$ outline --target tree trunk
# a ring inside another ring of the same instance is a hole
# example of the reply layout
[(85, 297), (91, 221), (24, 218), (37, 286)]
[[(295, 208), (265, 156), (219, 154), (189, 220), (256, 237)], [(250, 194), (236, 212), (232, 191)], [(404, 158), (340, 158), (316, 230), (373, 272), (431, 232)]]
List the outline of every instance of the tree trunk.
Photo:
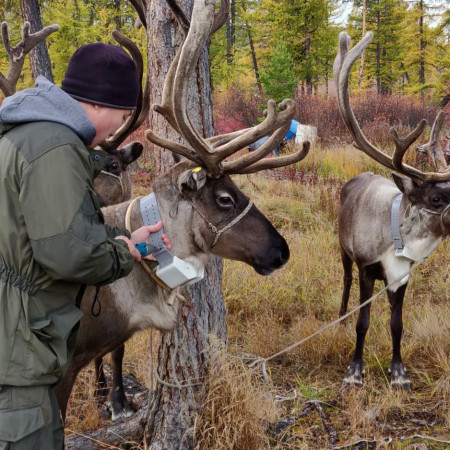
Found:
[[(42, 41), (29, 52), (33, 80), (35, 79), (40, 75), (42, 75), (50, 81), (54, 82), (48, 50), (45, 41)], [(24, 23), (26, 21), (30, 22), (30, 33), (34, 33), (43, 29), (39, 5), (37, 0), (20, 0), (21, 9)]]
[(263, 90), (260, 78), (259, 70), (257, 62), (255, 49), (250, 27), (248, 23), (246, 25), (249, 39), (249, 43), (251, 51), (253, 65), (254, 71), (259, 93), (260, 96), (263, 97)]
[(235, 48), (235, 0), (230, 0), (230, 13), (226, 23), (227, 48), (227, 64), (232, 64), (234, 58)]
[[(152, 449), (183, 448), (193, 448), (193, 439), (192, 432), (196, 415), (202, 405), (201, 392), (201, 381), (207, 372), (209, 364), (208, 344), (210, 335), (215, 335), (222, 341), (226, 340), (227, 334), (225, 318), (226, 312), (221, 290), (222, 261), (211, 256), (204, 280), (184, 289), (186, 300), (181, 309), (178, 325), (174, 331), (163, 335), (159, 349), (157, 373), (162, 380), (173, 385), (196, 384), (185, 388), (173, 388), (160, 383), (156, 384), (147, 425), (147, 442)], [(160, 102), (164, 79), (171, 61), (180, 42), (180, 33), (176, 27), (177, 23), (165, 2), (147, 2), (148, 46), (149, 75), (151, 82), (150, 100), (152, 104)], [(190, 86), (189, 104), (190, 116), (199, 133), (210, 137), (213, 133), (212, 104), (208, 49), (204, 48), (199, 64)], [(180, 141), (179, 137), (157, 112), (151, 111), (149, 119), (151, 128), (158, 134), (171, 140)], [(152, 146), (157, 163), (157, 173), (162, 173), (174, 163), (170, 152)], [(194, 4), (192, 0), (182, 0), (179, 4), (189, 18)]]
[(425, 49), (424, 32), (423, 28), (424, 10), (424, 6), (422, 0), (419, 3), (421, 12), (419, 20), (419, 24), (420, 46), (420, 59), (419, 78), (419, 82), (421, 85), (425, 85)]
[[(362, 0), (362, 37), (364, 37), (366, 33), (366, 13), (367, 9), (366, 4), (366, 0)], [(364, 51), (361, 55), (360, 59), (359, 74), (358, 83), (358, 87), (361, 88), (362, 84), (363, 77), (364, 63), (365, 53)]]

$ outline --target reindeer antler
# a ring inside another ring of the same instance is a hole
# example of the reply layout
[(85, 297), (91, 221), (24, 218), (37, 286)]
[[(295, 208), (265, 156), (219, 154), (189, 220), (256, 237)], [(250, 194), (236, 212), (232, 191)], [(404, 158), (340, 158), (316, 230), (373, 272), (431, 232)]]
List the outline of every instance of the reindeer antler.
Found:
[(110, 138), (104, 141), (99, 146), (106, 151), (117, 148), (127, 137), (143, 123), (149, 112), (149, 96), (148, 77), (146, 77), (145, 87), (142, 89), (143, 71), (144, 65), (142, 55), (139, 49), (133, 41), (123, 35), (118, 30), (113, 30), (112, 33), (113, 38), (121, 45), (127, 49), (136, 65), (140, 83), (140, 91), (136, 108), (131, 116), (115, 134)]
[(440, 133), (443, 126), (446, 113), (444, 110), (440, 110), (437, 115), (435, 119), (431, 128), (429, 140), (428, 142), (422, 145), (416, 147), (416, 150), (424, 153), (431, 154), (432, 161), (438, 172), (445, 172), (448, 168), (446, 160), (444, 154), (443, 149), (440, 143), (439, 138)]
[(349, 52), (350, 36), (345, 32), (341, 32), (339, 38), (339, 50), (333, 65), (334, 75), (337, 91), (338, 103), (340, 112), (345, 124), (355, 140), (354, 146), (365, 153), (373, 159), (388, 168), (403, 174), (419, 182), (428, 181), (450, 181), (450, 172), (448, 171), (442, 173), (430, 172), (423, 172), (402, 162), (403, 157), (406, 151), (411, 145), (421, 134), (426, 124), (426, 120), (422, 120), (419, 124), (409, 135), (404, 138), (400, 138), (396, 130), (391, 128), (390, 133), (392, 136), (396, 147), (392, 157), (384, 153), (371, 144), (367, 139), (360, 128), (350, 105), (348, 89), (348, 83), (350, 71), (354, 63), (364, 51), (372, 39), (374, 34), (369, 31)]
[[(160, 105), (154, 105), (153, 109), (163, 115), (168, 122), (186, 141), (187, 146), (160, 137), (148, 129), (146, 133), (147, 138), (154, 143), (205, 167), (210, 176), (216, 177), (224, 173), (249, 173), (266, 168), (279, 167), (299, 161), (305, 157), (309, 149), (309, 142), (293, 155), (286, 157), (272, 158), (269, 162), (259, 161), (265, 156), (269, 154), (283, 139), (295, 114), (295, 104), (293, 100), (287, 99), (280, 104), (278, 112), (275, 102), (269, 101), (265, 120), (255, 127), (207, 139), (203, 138), (193, 126), (188, 114), (188, 86), (190, 75), (194, 72), (201, 52), (211, 34), (223, 25), (228, 13), (228, 0), (222, 0), (219, 11), (215, 13), (215, 0), (194, 0), (194, 5), (190, 23), (174, 0), (167, 0), (185, 35), (184, 43), (179, 49), (167, 73)], [(242, 156), (233, 161), (223, 161), (230, 155), (267, 135), (272, 135), (268, 141), (256, 151)]]
[(23, 67), (26, 55), (36, 46), (47, 38), (52, 33), (60, 29), (56, 24), (45, 27), (41, 30), (35, 33), (30, 34), (30, 22), (25, 22), (22, 28), (22, 37), (20, 42), (15, 47), (11, 47), (10, 42), (7, 22), (2, 22), (1, 27), (1, 31), (3, 44), (7, 52), (9, 59), (9, 65), (6, 77), (0, 72), (0, 88), (6, 97), (12, 95), (16, 92), (16, 85)]

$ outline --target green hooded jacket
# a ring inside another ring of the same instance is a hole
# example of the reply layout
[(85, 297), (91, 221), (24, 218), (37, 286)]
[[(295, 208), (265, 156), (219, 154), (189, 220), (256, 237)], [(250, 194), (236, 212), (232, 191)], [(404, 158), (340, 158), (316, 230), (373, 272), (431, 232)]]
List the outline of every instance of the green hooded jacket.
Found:
[(0, 113), (0, 379), (0, 385), (20, 386), (53, 385), (60, 380), (73, 353), (78, 325), (82, 313), (74, 304), (82, 285), (101, 285), (110, 283), (128, 274), (132, 269), (134, 260), (125, 242), (113, 238), (119, 235), (130, 235), (125, 231), (106, 226), (93, 189), (93, 180), (103, 167), (101, 152), (89, 150), (86, 146), (90, 138), (61, 123), (42, 121), (7, 123), (2, 116), (6, 101), (4, 101)]

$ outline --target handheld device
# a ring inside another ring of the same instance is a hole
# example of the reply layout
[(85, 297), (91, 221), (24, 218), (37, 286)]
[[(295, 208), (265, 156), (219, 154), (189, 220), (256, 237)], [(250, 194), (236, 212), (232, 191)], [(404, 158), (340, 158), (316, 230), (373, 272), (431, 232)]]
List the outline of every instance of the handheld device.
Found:
[[(166, 283), (171, 289), (186, 283), (191, 284), (201, 280), (204, 276), (204, 266), (197, 270), (194, 265), (175, 256), (167, 249), (161, 237), (163, 233), (162, 227), (158, 232), (150, 234), (148, 243), (144, 242), (136, 245), (142, 256), (153, 255), (158, 263), (156, 270), (156, 276)], [(155, 194), (151, 193), (149, 196), (143, 197), (140, 201), (141, 214), (145, 225), (152, 225), (157, 223), (161, 218), (157, 203)]]

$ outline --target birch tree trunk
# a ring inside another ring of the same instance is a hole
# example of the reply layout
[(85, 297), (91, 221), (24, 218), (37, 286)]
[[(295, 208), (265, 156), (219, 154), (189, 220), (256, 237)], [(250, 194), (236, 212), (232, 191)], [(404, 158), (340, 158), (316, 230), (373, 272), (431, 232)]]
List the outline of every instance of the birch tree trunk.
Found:
[[(184, 289), (186, 300), (181, 309), (178, 325), (175, 330), (162, 336), (158, 354), (157, 373), (162, 380), (173, 385), (188, 383), (189, 387), (175, 388), (157, 382), (155, 388), (146, 429), (146, 440), (151, 449), (189, 449), (194, 447), (192, 431), (197, 413), (202, 404), (201, 393), (201, 381), (208, 369), (209, 363), (208, 347), (209, 335), (215, 335), (225, 343), (227, 335), (225, 318), (226, 312), (223, 297), (221, 293), (222, 261), (211, 256), (204, 280)], [(149, 78), (151, 82), (150, 103), (160, 103), (164, 78), (181, 39), (175, 19), (164, 0), (160, 0), (147, 3)], [(198, 67), (190, 83), (189, 109), (191, 118), (198, 131), (207, 137), (213, 134), (212, 108), (208, 50), (206, 47), (202, 53)], [(151, 110), (149, 118), (150, 127), (158, 134), (172, 140), (181, 141), (178, 136), (160, 115)], [(172, 154), (153, 145), (158, 174), (167, 170), (173, 163)], [(182, 0), (178, 2), (189, 18), (194, 4), (192, 0)]]

